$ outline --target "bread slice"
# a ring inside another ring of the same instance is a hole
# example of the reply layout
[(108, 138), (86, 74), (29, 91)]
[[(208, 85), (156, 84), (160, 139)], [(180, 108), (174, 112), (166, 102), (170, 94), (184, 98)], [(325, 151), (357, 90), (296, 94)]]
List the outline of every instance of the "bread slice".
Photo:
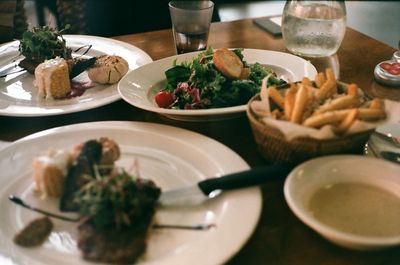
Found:
[(243, 64), (239, 57), (232, 51), (228, 49), (224, 48), (222, 48), (214, 51), (213, 58), (213, 62), (216, 67), (222, 74), (228, 78), (233, 79), (239, 79), (241, 76), (243, 68)]

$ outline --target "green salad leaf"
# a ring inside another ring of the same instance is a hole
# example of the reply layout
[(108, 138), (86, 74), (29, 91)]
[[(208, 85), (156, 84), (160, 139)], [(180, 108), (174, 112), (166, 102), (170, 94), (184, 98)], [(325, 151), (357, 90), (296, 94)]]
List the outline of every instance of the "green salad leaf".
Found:
[(262, 80), (268, 75), (272, 75), (268, 80), (268, 85), (280, 85), (286, 83), (274, 75), (272, 69), (259, 63), (249, 64), (244, 60), (243, 49), (234, 49), (233, 51), (240, 59), (245, 67), (250, 68), (250, 74), (247, 80), (232, 80), (224, 76), (216, 67), (213, 62), (213, 48), (209, 48), (190, 61), (186, 61), (179, 64), (175, 60), (172, 67), (165, 72), (167, 83), (165, 90), (173, 94), (176, 99), (175, 103), (170, 106), (170, 108), (181, 109), (219, 108), (246, 104), (250, 98), (260, 91)]

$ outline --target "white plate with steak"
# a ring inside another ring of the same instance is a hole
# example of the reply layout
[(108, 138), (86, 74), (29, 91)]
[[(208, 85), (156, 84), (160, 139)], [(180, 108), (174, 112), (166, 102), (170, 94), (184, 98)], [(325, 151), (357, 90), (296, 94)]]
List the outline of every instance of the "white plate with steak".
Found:
[[(55, 225), (49, 237), (41, 246), (31, 249), (19, 247), (13, 243), (13, 236), (32, 220), (42, 215), (17, 206), (6, 199), (10, 194), (14, 194), (33, 206), (64, 215), (58, 211), (58, 199), (50, 199), (42, 200), (33, 193), (34, 183), (32, 176), (32, 159), (42, 152), (50, 148), (61, 149), (70, 149), (77, 144), (94, 138), (109, 137), (119, 144), (121, 152), (120, 159), (116, 162), (118, 166), (129, 168), (135, 158), (139, 161), (140, 177), (154, 181), (163, 191), (188, 186), (208, 178), (249, 169), (248, 164), (229, 148), (214, 140), (194, 132), (170, 126), (138, 122), (93, 122), (60, 127), (33, 134), (9, 145), (0, 152), (0, 169), (2, 173), (0, 180), (0, 188), (2, 216), (0, 220), (0, 263), (8, 263), (21, 265), (34, 264), (94, 264), (84, 260), (77, 246), (77, 224), (51, 218)], [(260, 188), (252, 187), (226, 192), (200, 205), (173, 207), (160, 206), (156, 208), (155, 222), (159, 224), (193, 225), (204, 224), (214, 224), (212, 228), (205, 231), (162, 229), (152, 229), (149, 234), (146, 251), (136, 264), (177, 264), (208, 265), (225, 263), (238, 252), (252, 234), (260, 216), (262, 203)]]

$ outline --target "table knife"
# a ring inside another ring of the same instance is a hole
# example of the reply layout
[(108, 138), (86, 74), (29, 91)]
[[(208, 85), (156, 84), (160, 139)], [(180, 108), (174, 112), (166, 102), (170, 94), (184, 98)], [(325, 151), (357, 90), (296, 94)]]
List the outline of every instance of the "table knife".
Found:
[(0, 72), (0, 78), (4, 78), (10, 75), (21, 72), (26, 71), (26, 70), (16, 65), (12, 64), (6, 67), (1, 69)]
[(265, 181), (283, 179), (288, 175), (292, 168), (292, 167), (281, 165), (269, 165), (226, 175), (219, 177), (210, 178), (199, 182), (194, 185), (172, 190), (168, 190), (162, 193), (158, 202), (162, 205), (179, 205), (198, 204), (216, 196), (222, 191), (238, 189), (252, 186), (264, 183)]

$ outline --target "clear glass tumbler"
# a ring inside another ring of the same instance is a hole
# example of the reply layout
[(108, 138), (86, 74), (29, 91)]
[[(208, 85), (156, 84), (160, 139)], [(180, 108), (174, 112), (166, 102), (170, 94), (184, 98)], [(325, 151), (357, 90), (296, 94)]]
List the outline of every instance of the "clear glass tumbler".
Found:
[(306, 57), (322, 57), (332, 55), (336, 53), (344, 37), (346, 29), (346, 9), (344, 1), (287, 1), (284, 8), (282, 19), (282, 34), (286, 48), (291, 52), (298, 55)]
[(213, 12), (214, 4), (212, 1), (185, 1), (179, 0), (177, 1), (170, 1), (169, 6), (174, 37), (177, 53), (180, 54), (195, 51), (206, 50), (209, 32)]

